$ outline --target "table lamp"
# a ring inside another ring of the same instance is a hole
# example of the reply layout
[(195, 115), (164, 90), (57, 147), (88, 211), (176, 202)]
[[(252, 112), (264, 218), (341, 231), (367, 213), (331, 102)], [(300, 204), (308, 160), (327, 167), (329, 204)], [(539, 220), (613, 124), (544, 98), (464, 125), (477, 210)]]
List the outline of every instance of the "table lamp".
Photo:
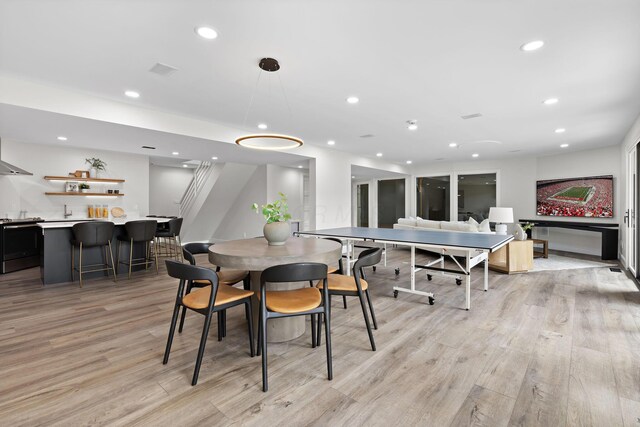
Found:
[(506, 223), (513, 223), (513, 208), (501, 207), (491, 207), (489, 213), (489, 222), (495, 222), (496, 224), (495, 231), (496, 229), (496, 234), (507, 235), (507, 227)]

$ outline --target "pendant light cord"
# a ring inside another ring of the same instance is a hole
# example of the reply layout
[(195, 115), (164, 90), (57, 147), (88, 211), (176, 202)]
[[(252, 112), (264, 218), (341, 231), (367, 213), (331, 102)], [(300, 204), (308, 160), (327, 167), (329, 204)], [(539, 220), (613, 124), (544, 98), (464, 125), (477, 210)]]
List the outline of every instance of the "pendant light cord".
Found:
[(262, 75), (262, 70), (260, 70), (250, 99), (250, 102), (244, 116), (243, 122), (242, 126), (245, 127), (248, 116), (249, 113), (252, 107), (257, 90), (261, 75)]

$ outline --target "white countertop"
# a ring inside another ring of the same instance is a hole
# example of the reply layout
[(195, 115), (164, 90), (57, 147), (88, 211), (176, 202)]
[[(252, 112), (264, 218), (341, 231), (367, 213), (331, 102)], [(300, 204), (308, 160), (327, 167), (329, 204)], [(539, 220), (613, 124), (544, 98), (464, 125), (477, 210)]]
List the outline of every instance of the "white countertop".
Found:
[(45, 222), (37, 223), (38, 226), (43, 229), (64, 228), (70, 228), (75, 224), (80, 222), (93, 221), (108, 221), (112, 222), (117, 225), (122, 225), (129, 221), (142, 220), (155, 220), (159, 223), (164, 223), (169, 222), (170, 218), (145, 218), (124, 218), (102, 219), (98, 218), (90, 219), (75, 219), (67, 221), (53, 222)]

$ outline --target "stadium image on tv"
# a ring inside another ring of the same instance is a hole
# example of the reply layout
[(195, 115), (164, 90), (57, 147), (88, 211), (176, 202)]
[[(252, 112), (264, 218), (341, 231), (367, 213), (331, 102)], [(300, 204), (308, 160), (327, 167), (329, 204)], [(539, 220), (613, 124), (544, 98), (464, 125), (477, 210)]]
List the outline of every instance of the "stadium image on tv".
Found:
[(613, 218), (613, 175), (586, 177), (578, 178), (537, 181), (537, 215), (542, 216), (594, 217), (605, 218)]

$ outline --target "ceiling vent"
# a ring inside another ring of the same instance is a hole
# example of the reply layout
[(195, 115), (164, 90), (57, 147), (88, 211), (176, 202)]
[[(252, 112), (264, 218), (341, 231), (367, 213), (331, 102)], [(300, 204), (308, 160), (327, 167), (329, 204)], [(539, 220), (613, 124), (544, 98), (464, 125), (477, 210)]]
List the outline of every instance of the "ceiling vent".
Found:
[(161, 63), (156, 63), (149, 71), (158, 75), (163, 76), (167, 76), (171, 75), (177, 71), (178, 71), (178, 69), (169, 65)]
[(465, 120), (481, 117), (482, 117), (482, 114), (480, 113), (475, 113), (473, 114), (472, 114), (461, 116), (462, 119)]
[(371, 138), (375, 136), (372, 134), (364, 134), (366, 135), (361, 135), (360, 138)]

